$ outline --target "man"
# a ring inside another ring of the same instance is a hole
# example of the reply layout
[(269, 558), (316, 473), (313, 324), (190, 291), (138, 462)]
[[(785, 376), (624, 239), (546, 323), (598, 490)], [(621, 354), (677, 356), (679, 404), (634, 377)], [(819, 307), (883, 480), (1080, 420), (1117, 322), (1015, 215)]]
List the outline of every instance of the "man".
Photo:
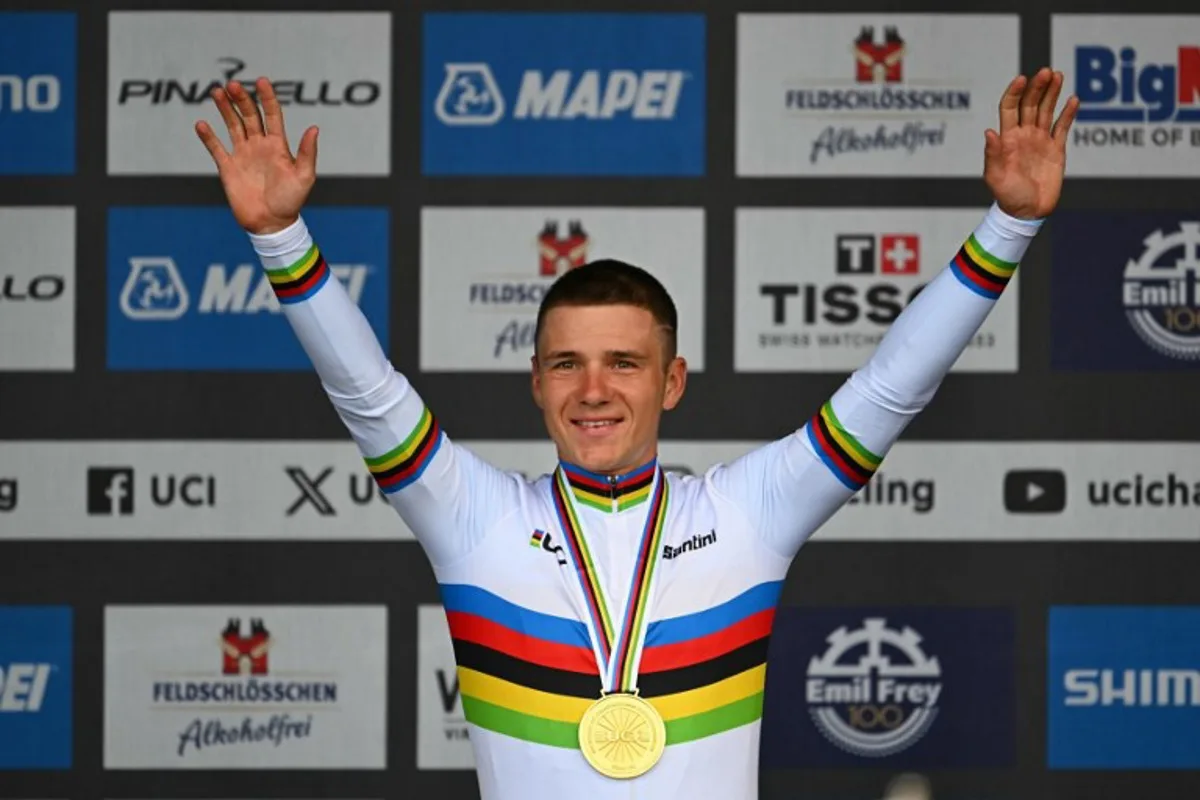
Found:
[(686, 365), (675, 349), (676, 310), (660, 284), (638, 268), (608, 260), (576, 268), (554, 282), (539, 311), (530, 385), (560, 459), (553, 473), (532, 481), (497, 469), (451, 441), (408, 381), (391, 366), (360, 311), (331, 272), (299, 214), (315, 179), (317, 130), (306, 129), (292, 158), (281, 110), (269, 81), (257, 81), (257, 102), (236, 82), (213, 92), (233, 145), (229, 153), (204, 121), (195, 129), (215, 161), (235, 219), (248, 231), (284, 310), (332, 402), (389, 501), (414, 532), (437, 576), (452, 638), (481, 791), (484, 799), (543, 798), (755, 798), (767, 642), (782, 580), (802, 543), (867, 481), (910, 420), (926, 405), (1003, 290), (1032, 238), (1060, 196), (1068, 131), (1079, 104), (1073, 96), (1051, 126), (1063, 76), (1044, 68), (1031, 79), (1015, 77), (1001, 98), (999, 130), (986, 131), (984, 176), (996, 203), (951, 261), (896, 320), (872, 357), (797, 430), (701, 477), (665, 474), (656, 459), (660, 415), (678, 403), (685, 389)]

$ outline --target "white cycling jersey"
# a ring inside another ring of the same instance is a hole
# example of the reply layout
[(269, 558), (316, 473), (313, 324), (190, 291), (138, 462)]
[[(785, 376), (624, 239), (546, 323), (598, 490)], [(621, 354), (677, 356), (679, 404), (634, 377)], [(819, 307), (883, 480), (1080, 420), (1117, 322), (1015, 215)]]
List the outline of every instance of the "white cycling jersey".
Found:
[(659, 467), (654, 461), (623, 476), (601, 477), (572, 464), (547, 465), (547, 474), (532, 480), (494, 467), (451, 440), (406, 378), (392, 367), (361, 312), (331, 273), (303, 220), (276, 234), (251, 237), (287, 317), (374, 478), (422, 546), (438, 581), (457, 660), (460, 692), (483, 800), (755, 799), (758, 792), (758, 750), (768, 641), (782, 582), (799, 547), (876, 472), (881, 459), (909, 422), (926, 404), (993, 306), (1041, 223), (1014, 219), (994, 206), (947, 266), (898, 317), (870, 359), (795, 431), (699, 477), (665, 473), (669, 494), (637, 677), (639, 694), (655, 706), (665, 721), (667, 746), (657, 765), (634, 779), (609, 779), (591, 768), (578, 748), (578, 721), (603, 688), (587, 622), (590, 618), (551, 492), (552, 471), (563, 469), (597, 576), (615, 619), (622, 617)]

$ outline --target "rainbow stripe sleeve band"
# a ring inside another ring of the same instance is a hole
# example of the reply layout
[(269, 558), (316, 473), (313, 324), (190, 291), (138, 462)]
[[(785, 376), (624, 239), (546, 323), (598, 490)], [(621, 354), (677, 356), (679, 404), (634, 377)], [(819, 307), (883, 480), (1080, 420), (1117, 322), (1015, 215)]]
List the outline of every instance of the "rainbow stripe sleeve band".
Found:
[(814, 415), (806, 427), (809, 440), (822, 461), (847, 488), (856, 491), (867, 484), (880, 465), (882, 458), (871, 452), (854, 438), (842, 425), (835, 414), (830, 401), (826, 401), (818, 413)]
[(330, 270), (318, 247), (314, 243), (299, 260), (288, 266), (265, 271), (273, 291), (279, 302), (284, 305), (302, 302), (312, 297), (324, 286), (330, 275)]
[(998, 299), (1018, 267), (1016, 263), (1002, 260), (988, 253), (980, 244), (973, 233), (964, 243), (950, 264), (953, 273), (963, 285), (983, 297), (994, 300)]
[(365, 459), (369, 472), (384, 493), (391, 494), (401, 490), (419, 479), (439, 449), (444, 437), (439, 425), (427, 407), (423, 407), (418, 423), (402, 443), (382, 455)]

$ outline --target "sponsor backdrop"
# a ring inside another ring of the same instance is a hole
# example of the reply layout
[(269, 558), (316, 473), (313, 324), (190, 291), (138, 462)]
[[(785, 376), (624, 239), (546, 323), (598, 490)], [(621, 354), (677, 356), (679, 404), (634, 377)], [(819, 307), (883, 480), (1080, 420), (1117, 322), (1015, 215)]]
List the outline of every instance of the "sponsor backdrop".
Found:
[(870, 483), (803, 548), (785, 585), (770, 648), (761, 768), (763, 798), (877, 799), (894, 774), (915, 769), (931, 777), (937, 799), (1192, 798), (1200, 732), (1200, 454), (1196, 371), (1200, 366), (1200, 17), (1179, 2), (958, 4), (937, 0), (897, 15), (856, 3), (655, 2), (500, 3), (262, 0), (233, 13), (231, 4), (63, 1), (0, 13), (0, 780), (0, 798), (476, 798), (472, 757), (446, 625), (433, 577), (410, 532), (382, 499), (282, 317), (191, 126), (199, 117), (221, 127), (206, 94), (216, 82), (274, 78), (293, 142), (309, 124), (321, 127), (320, 178), (305, 217), (394, 363), (411, 377), (450, 434), (496, 464), (533, 477), (554, 465), (526, 375), (536, 303), (558, 275), (592, 258), (619, 257), (652, 269), (672, 291), (681, 312), (680, 348), (694, 371), (685, 400), (664, 422), (663, 462), (693, 475), (798, 427), (869, 354), (896, 316), (950, 258), (991, 201), (979, 178), (984, 135), (1011, 75), (1053, 62), (1084, 104), (1071, 140), (1064, 200), (979, 335)]

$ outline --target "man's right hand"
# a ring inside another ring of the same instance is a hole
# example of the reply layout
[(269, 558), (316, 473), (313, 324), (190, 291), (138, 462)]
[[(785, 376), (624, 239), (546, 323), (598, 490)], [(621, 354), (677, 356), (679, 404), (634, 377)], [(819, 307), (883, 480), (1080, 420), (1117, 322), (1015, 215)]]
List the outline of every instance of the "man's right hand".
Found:
[(232, 145), (232, 154), (226, 151), (213, 129), (204, 121), (198, 121), (194, 129), (214, 160), (228, 201), (235, 218), (242, 227), (253, 234), (266, 234), (285, 229), (295, 221), (315, 181), (318, 128), (310, 126), (301, 137), (295, 158), (291, 154), (287, 141), (281, 108), (271, 83), (265, 78), (259, 78), (255, 85), (262, 108), (262, 115), (254, 100), (238, 81), (230, 81), (225, 88), (214, 88), (212, 96), (225, 122)]

